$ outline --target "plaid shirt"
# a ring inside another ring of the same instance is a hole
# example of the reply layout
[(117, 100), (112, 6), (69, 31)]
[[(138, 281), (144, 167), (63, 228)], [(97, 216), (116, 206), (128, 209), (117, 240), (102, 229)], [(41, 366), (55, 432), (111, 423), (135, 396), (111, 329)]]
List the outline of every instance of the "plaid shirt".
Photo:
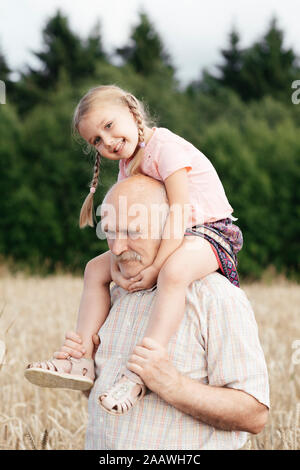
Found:
[[(135, 346), (143, 337), (155, 296), (155, 289), (129, 293), (116, 285), (112, 291), (112, 306), (107, 319), (99, 332), (101, 343), (95, 358), (97, 378), (89, 398), (89, 417), (86, 438), (86, 449), (105, 450), (122, 449), (172, 450), (239, 449), (246, 443), (247, 433), (239, 431), (223, 431), (201, 422), (169, 405), (155, 393), (149, 393), (128, 413), (120, 417), (111, 415), (102, 410), (98, 404), (98, 396), (115, 383)], [(185, 314), (178, 331), (172, 338), (168, 346), (168, 351), (170, 359), (181, 373), (208, 385), (242, 390), (253, 396), (260, 402), (269, 406), (269, 395), (268, 376), (263, 352), (259, 342), (257, 326), (251, 306), (244, 292), (232, 284), (220, 274), (214, 273), (202, 280), (196, 281), (187, 289)]]

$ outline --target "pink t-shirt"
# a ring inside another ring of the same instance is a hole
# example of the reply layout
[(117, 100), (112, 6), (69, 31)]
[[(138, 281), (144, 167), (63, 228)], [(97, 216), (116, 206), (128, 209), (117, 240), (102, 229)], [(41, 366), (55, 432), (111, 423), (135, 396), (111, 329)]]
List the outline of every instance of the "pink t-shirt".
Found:
[[(165, 128), (154, 128), (154, 133), (148, 142), (144, 149), (144, 158), (141, 164), (141, 172), (146, 175), (158, 180), (164, 182), (166, 178), (178, 170), (184, 168), (188, 168), (188, 184), (191, 210), (191, 214), (188, 226), (220, 220), (231, 216), (233, 210), (228, 201), (222, 184), (215, 169), (207, 157), (190, 143), (184, 139)], [(126, 170), (129, 161), (126, 159), (119, 160), (119, 170), (118, 181), (128, 177)]]

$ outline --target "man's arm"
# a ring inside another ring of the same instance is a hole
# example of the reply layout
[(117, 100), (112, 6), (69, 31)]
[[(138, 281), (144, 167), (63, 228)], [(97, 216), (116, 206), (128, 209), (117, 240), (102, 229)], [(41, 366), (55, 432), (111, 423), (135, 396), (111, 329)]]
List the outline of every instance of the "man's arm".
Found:
[(141, 344), (136, 347), (128, 363), (128, 368), (140, 375), (149, 389), (156, 393), (168, 403), (183, 412), (192, 416), (200, 421), (219, 429), (245, 431), (255, 434), (260, 433), (266, 423), (268, 415), (268, 408), (259, 402), (252, 396), (242, 391), (223, 387), (217, 387), (203, 384), (180, 373), (169, 360), (166, 350), (151, 338), (144, 338)]
[(176, 387), (171, 390), (166, 391), (162, 390), (161, 397), (176, 408), (211, 426), (224, 430), (233, 430), (244, 431), (256, 434), (260, 433), (267, 422), (268, 412), (268, 408), (259, 402), (252, 396), (242, 391), (223, 387), (216, 387), (202, 384), (197, 381), (190, 378), (179, 375)]

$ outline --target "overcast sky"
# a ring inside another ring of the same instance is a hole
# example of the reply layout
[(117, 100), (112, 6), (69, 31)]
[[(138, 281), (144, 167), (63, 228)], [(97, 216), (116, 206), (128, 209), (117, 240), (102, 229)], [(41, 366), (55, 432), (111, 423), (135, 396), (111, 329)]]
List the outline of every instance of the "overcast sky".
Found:
[(226, 43), (229, 32), (234, 24), (241, 35), (241, 45), (245, 47), (264, 34), (272, 16), (277, 16), (279, 26), (285, 31), (286, 46), (292, 47), (300, 56), (300, 0), (98, 0), (0, 0), (0, 46), (5, 55), (9, 65), (14, 70), (19, 69), (27, 63), (37, 67), (38, 63), (31, 54), (31, 50), (39, 51), (42, 45), (41, 32), (48, 18), (54, 14), (58, 8), (69, 17), (71, 28), (83, 37), (87, 36), (97, 19), (101, 21), (103, 42), (106, 51), (111, 52), (114, 48), (125, 44), (130, 34), (131, 29), (137, 22), (139, 9), (143, 8), (154, 23), (178, 71), (177, 76), (183, 82), (198, 78), (203, 67), (211, 67), (220, 61), (220, 49)]

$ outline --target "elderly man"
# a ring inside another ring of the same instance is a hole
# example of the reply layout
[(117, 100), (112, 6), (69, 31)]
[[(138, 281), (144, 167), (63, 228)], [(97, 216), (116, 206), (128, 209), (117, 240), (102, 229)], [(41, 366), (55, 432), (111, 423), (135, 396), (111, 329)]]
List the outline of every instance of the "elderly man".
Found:
[[(263, 353), (259, 342), (256, 322), (250, 305), (243, 291), (233, 285), (220, 273), (214, 273), (191, 284), (187, 290), (185, 313), (179, 329), (166, 349), (149, 338), (143, 338), (156, 292), (154, 288), (131, 293), (116, 285), (111, 292), (111, 310), (99, 333), (101, 343), (95, 357), (97, 379), (89, 397), (89, 417), (85, 449), (239, 449), (245, 444), (248, 432), (256, 434), (262, 430), (267, 420), (269, 401), (268, 377)], [(117, 259), (119, 268), (124, 278), (131, 278), (153, 262), (161, 241), (155, 235), (152, 205), (166, 203), (164, 187), (158, 182), (141, 174), (126, 179), (114, 185), (106, 196), (103, 207), (113, 207), (115, 211), (107, 211), (103, 228), (109, 233), (107, 238), (110, 251)], [(129, 413), (119, 416), (108, 415), (99, 405), (99, 397), (118, 380), (125, 364), (130, 370), (140, 375), (150, 391)], [(139, 217), (139, 224), (133, 225), (134, 215), (132, 208), (137, 201), (149, 210)], [(97, 257), (88, 263), (85, 276), (90, 276), (97, 267)], [(147, 227), (147, 237), (138, 237), (140, 226)], [(109, 219), (116, 216), (117, 224)]]

